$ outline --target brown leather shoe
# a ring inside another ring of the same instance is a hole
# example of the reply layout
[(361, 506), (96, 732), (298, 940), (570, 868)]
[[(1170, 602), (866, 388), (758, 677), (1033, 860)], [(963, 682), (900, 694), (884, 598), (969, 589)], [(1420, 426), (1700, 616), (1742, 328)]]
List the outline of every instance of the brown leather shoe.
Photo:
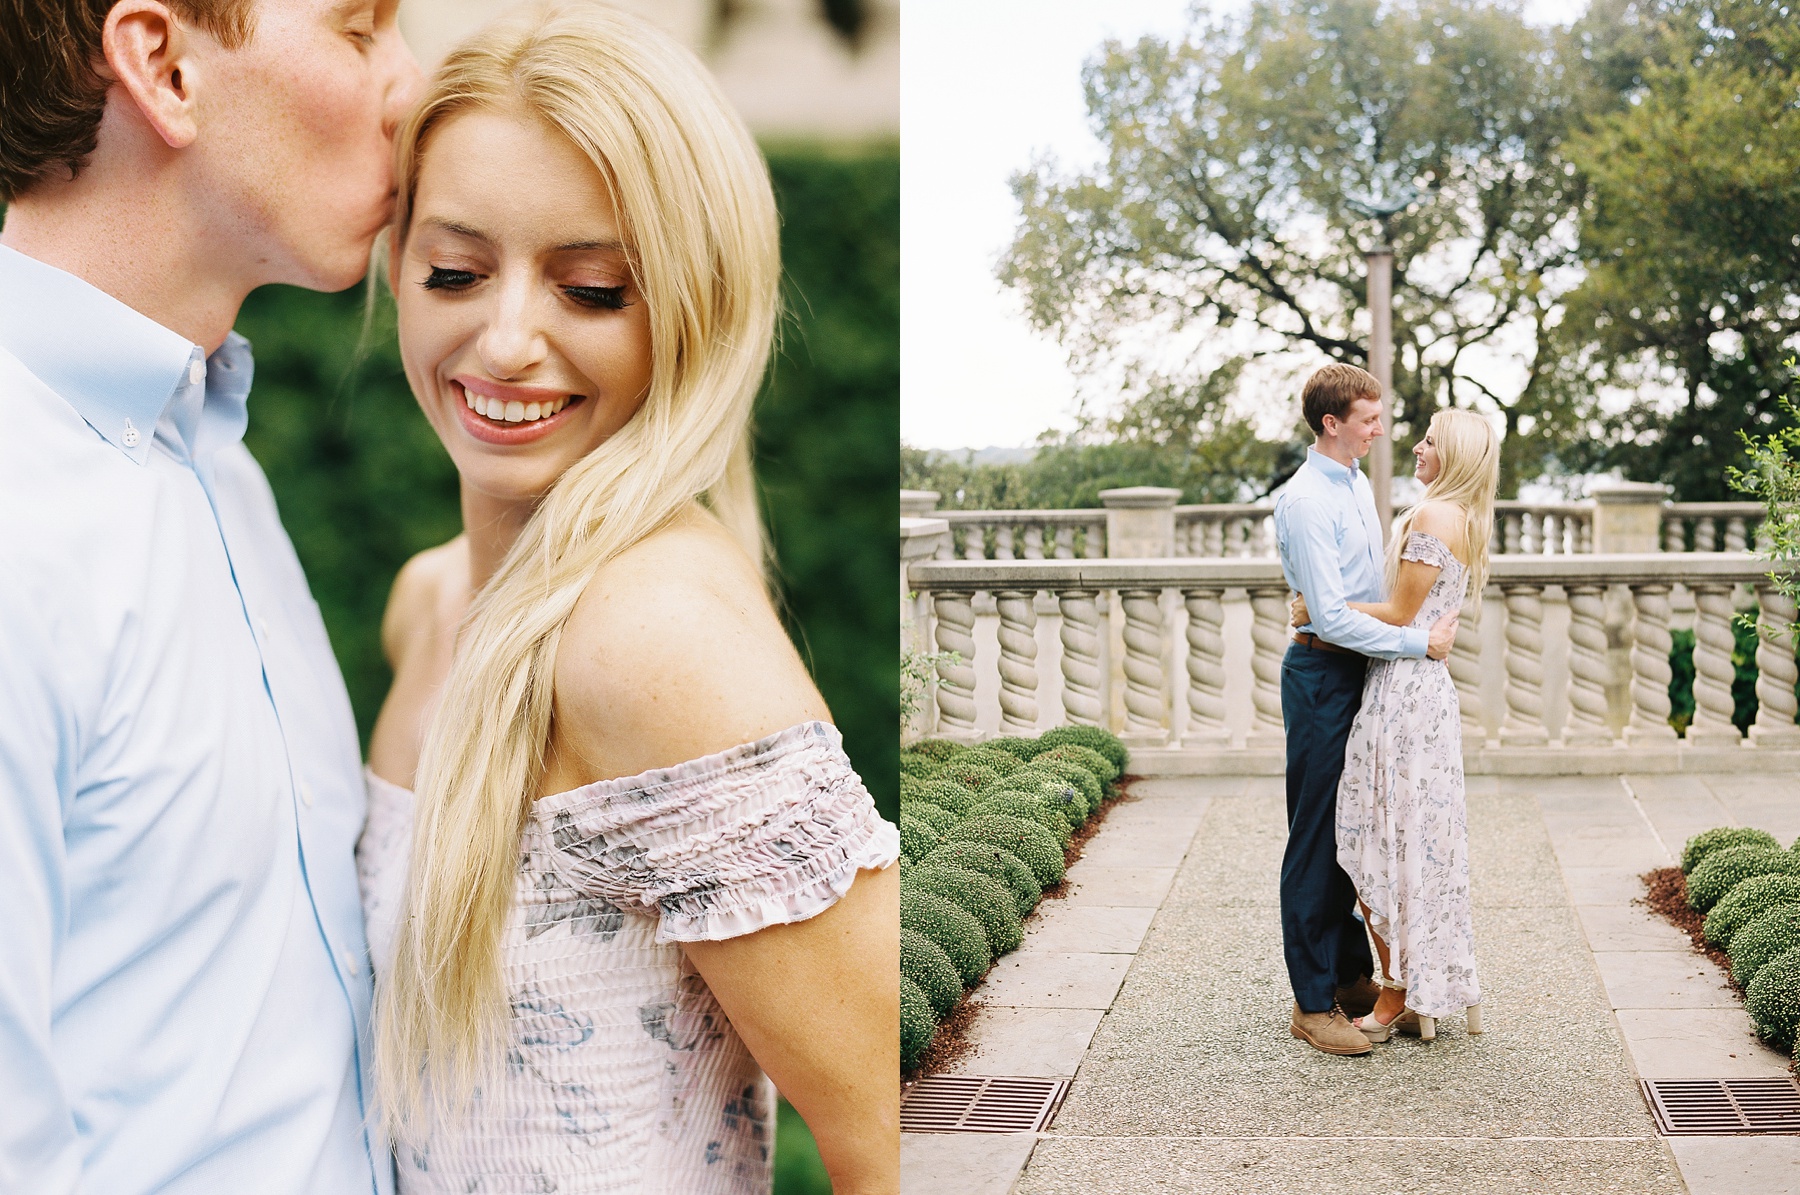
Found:
[(1382, 987), (1370, 977), (1362, 977), (1354, 982), (1337, 988), (1335, 992), (1335, 1000), (1350, 1019), (1366, 1016), (1373, 1011)]
[(1293, 1036), (1306, 1041), (1321, 1052), (1334, 1055), (1359, 1055), (1369, 1053), (1373, 1047), (1366, 1037), (1344, 1014), (1343, 1010), (1335, 1006), (1329, 1012), (1305, 1013), (1295, 1004), (1290, 1028)]

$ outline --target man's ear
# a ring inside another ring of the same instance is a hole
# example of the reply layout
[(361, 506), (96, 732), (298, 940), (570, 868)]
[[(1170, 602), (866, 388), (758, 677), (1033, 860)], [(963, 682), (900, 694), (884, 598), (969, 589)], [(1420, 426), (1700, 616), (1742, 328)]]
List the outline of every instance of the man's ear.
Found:
[(191, 144), (197, 136), (197, 123), (187, 70), (192, 37), (165, 5), (153, 0), (120, 0), (109, 12), (102, 32), (102, 49), (113, 78), (150, 127), (172, 148), (181, 149)]

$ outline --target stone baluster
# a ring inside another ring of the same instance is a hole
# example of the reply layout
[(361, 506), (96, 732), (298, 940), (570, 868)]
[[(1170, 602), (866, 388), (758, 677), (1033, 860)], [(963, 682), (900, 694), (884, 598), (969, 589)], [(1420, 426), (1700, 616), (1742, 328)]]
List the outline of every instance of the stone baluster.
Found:
[(1541, 534), (1541, 516), (1531, 510), (1521, 514), (1520, 550), (1524, 553), (1533, 555), (1542, 553)]
[(1456, 687), (1460, 709), (1464, 745), (1466, 749), (1483, 746), (1487, 738), (1483, 717), (1480, 621), (1483, 603), (1480, 594), (1472, 594), (1462, 605), (1457, 635), (1447, 664)]
[(1226, 709), (1224, 698), (1225, 685), (1222, 590), (1211, 588), (1195, 588), (1183, 592), (1187, 616), (1188, 725), (1182, 737), (1183, 746), (1227, 746), (1230, 737), (1225, 725)]
[(1605, 587), (1599, 584), (1571, 584), (1566, 586), (1571, 619), (1568, 693), (1569, 711), (1562, 738), (1565, 746), (1610, 746), (1615, 738), (1608, 724), (1606, 689), (1608, 677), (1607, 654), (1608, 643), (1605, 627)]
[(1001, 590), (994, 593), (999, 619), (998, 638), (1000, 653), (999, 659), (1001, 728), (1004, 733), (1028, 735), (1035, 733), (1038, 721), (1036, 660), (1037, 656), (1035, 592), (1026, 590)]
[(937, 669), (943, 684), (935, 693), (941, 730), (973, 734), (976, 713), (975, 698), (976, 673), (975, 668), (974, 613), (971, 594), (943, 591), (933, 595), (938, 651), (956, 653), (959, 659), (938, 661)]
[(1716, 550), (1716, 520), (1710, 516), (1703, 516), (1695, 520), (1695, 552), (1712, 552)]
[(1215, 518), (1207, 518), (1203, 524), (1205, 531), (1205, 547), (1201, 555), (1211, 558), (1218, 558), (1224, 556), (1224, 528), (1222, 520)]
[(1056, 527), (1054, 555), (1057, 560), (1074, 559), (1074, 549), (1075, 527), (1070, 524), (1063, 524)]
[(1766, 518), (1758, 517), (1755, 524), (1753, 540), (1755, 550), (1760, 553), (1767, 553), (1772, 547), (1772, 541), (1770, 524)]
[(1123, 633), (1125, 652), (1123, 667), (1126, 682), (1124, 731), (1130, 741), (1142, 744), (1159, 744), (1167, 739), (1163, 682), (1163, 632), (1160, 594), (1155, 590), (1119, 590), (1119, 598), (1125, 618)]
[(1635, 614), (1631, 657), (1632, 673), (1631, 690), (1633, 709), (1624, 735), (1628, 744), (1673, 741), (1675, 733), (1669, 722), (1670, 710), (1669, 686), (1672, 674), (1669, 659), (1672, 643), (1669, 627), (1671, 616), (1670, 598), (1671, 586), (1666, 583), (1644, 583), (1631, 585)]
[(953, 533), (948, 531), (939, 536), (934, 558), (938, 560), (948, 561), (956, 559), (956, 554)]
[(1104, 520), (1095, 520), (1085, 525), (1085, 536), (1082, 556), (1087, 559), (1101, 559), (1107, 557), (1106, 528)]
[(1507, 611), (1505, 665), (1505, 692), (1507, 711), (1500, 732), (1501, 742), (1508, 746), (1543, 746), (1549, 739), (1543, 720), (1543, 687), (1542, 585), (1513, 583), (1502, 586)]
[(1503, 526), (1503, 551), (1507, 554), (1518, 554), (1521, 549), (1521, 516), (1515, 512), (1508, 512), (1502, 516)]
[(1759, 703), (1756, 719), (1749, 732), (1752, 742), (1761, 747), (1800, 747), (1800, 725), (1796, 725), (1797, 705), (1795, 687), (1800, 678), (1800, 667), (1796, 663), (1792, 625), (1796, 616), (1796, 602), (1765, 581), (1756, 587), (1760, 607), (1759, 636), (1756, 658), (1758, 673), (1756, 688)]
[(1009, 561), (1016, 559), (1014, 551), (1014, 527), (1010, 524), (1002, 523), (995, 526), (995, 544), (994, 559)]
[(1252, 554), (1260, 558), (1274, 556), (1271, 528), (1271, 516), (1259, 515), (1252, 522)]
[(1744, 518), (1740, 516), (1730, 516), (1727, 521), (1724, 540), (1726, 552), (1742, 552), (1746, 550), (1747, 544), (1746, 524)]
[(1563, 544), (1564, 526), (1561, 516), (1547, 512), (1540, 516), (1542, 529), (1542, 551), (1547, 555), (1564, 554)]
[(1678, 515), (1666, 515), (1663, 522), (1664, 536), (1663, 548), (1665, 552), (1676, 553), (1686, 551), (1686, 537), (1684, 520)]
[(1578, 540), (1575, 551), (1585, 554), (1590, 554), (1594, 552), (1593, 541), (1594, 524), (1592, 514), (1586, 514), (1579, 518), (1576, 529)]
[(1035, 523), (1031, 523), (1024, 526), (1024, 558), (1028, 560), (1041, 560), (1045, 558), (1044, 547), (1044, 525)]
[(963, 557), (974, 562), (988, 559), (985, 539), (986, 529), (984, 525), (971, 523), (963, 525), (964, 547)]
[(1282, 660), (1290, 641), (1287, 587), (1260, 587), (1249, 590), (1253, 619), (1252, 624), (1253, 720), (1245, 742), (1248, 747), (1282, 747), (1286, 740), (1282, 713), (1280, 679)]
[(1735, 614), (1732, 603), (1732, 587), (1725, 584), (1697, 583), (1692, 585), (1696, 609), (1694, 664), (1694, 717), (1687, 733), (1688, 742), (1697, 746), (1737, 746), (1742, 736), (1732, 721), (1734, 702), (1731, 689), (1735, 674), (1732, 658), (1735, 642), (1731, 624)]
[(1081, 725), (1100, 725), (1102, 721), (1100, 646), (1101, 622), (1095, 590), (1063, 590), (1057, 594), (1061, 619), (1060, 637), (1062, 649), (1063, 705), (1068, 722)]

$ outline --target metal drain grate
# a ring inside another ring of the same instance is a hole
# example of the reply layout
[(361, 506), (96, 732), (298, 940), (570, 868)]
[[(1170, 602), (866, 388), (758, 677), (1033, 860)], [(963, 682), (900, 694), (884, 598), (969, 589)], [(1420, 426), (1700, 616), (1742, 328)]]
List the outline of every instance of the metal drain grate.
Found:
[(902, 1097), (901, 1126), (903, 1132), (1019, 1133), (1040, 1131), (1047, 1126), (1067, 1089), (1067, 1079), (933, 1075), (920, 1080)]
[(1682, 1080), (1642, 1080), (1644, 1091), (1662, 1135), (1800, 1133), (1800, 1085), (1786, 1077)]

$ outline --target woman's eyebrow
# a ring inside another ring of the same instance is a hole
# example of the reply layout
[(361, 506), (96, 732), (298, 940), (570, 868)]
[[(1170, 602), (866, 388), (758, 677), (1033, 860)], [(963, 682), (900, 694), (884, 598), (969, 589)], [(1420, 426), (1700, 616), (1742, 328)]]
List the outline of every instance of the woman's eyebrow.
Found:
[(555, 252), (600, 251), (609, 251), (624, 252), (626, 248), (625, 244), (617, 239), (598, 239), (564, 244), (556, 247)]
[(487, 243), (491, 239), (478, 230), (470, 226), (446, 219), (437, 217), (429, 217), (420, 222), (424, 225), (437, 228), (454, 234)]

